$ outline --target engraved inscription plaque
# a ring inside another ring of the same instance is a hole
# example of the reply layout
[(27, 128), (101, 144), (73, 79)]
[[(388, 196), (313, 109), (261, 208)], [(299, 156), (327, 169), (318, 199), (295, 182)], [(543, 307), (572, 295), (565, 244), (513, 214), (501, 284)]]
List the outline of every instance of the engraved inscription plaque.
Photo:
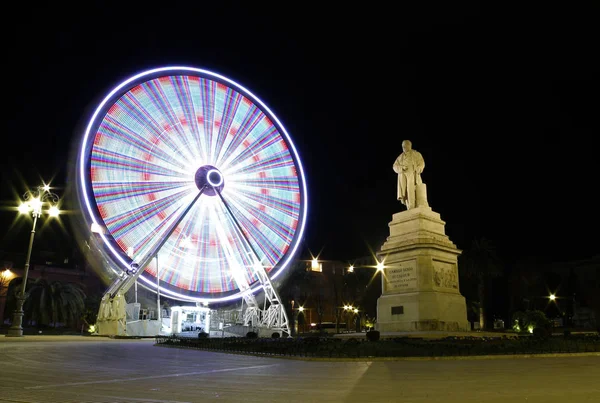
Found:
[(397, 292), (413, 290), (417, 288), (416, 260), (410, 260), (408, 261), (400, 262), (393, 264), (386, 268), (385, 275), (385, 292)]

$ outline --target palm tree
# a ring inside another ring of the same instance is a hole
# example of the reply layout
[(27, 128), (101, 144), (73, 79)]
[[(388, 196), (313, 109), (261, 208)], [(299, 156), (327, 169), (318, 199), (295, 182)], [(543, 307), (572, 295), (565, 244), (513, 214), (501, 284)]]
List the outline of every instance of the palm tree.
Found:
[(85, 301), (86, 295), (78, 284), (56, 281), (50, 282), (44, 278), (39, 278), (31, 287), (28, 298), (26, 302), (25, 310), (30, 318), (34, 320), (40, 325), (51, 325), (55, 328), (58, 323), (72, 324), (80, 318), (85, 308)]
[[(5, 313), (6, 317), (10, 317), (11, 321), (13, 318), (13, 314), (16, 308), (17, 302), (17, 294), (21, 291), (21, 287), (23, 279), (22, 277), (16, 277), (8, 283), (6, 291), (6, 298)], [(27, 295), (34, 281), (30, 278), (28, 278), (26, 288), (26, 295)], [(22, 323), (25, 324), (25, 322)]]
[(490, 279), (495, 278), (503, 274), (502, 266), (496, 252), (496, 248), (492, 241), (482, 237), (481, 239), (473, 240), (469, 249), (462, 254), (459, 259), (460, 264), (462, 270), (468, 277), (476, 279), (477, 283), (477, 291), (479, 299), (479, 314), (480, 328), (484, 329), (486, 326), (485, 306), (486, 286)]
[[(274, 284), (279, 291), (279, 295), (281, 298), (289, 318), (290, 318), (290, 328), (294, 329), (298, 312), (297, 309), (300, 306), (305, 304), (308, 297), (305, 291), (310, 287), (307, 287), (310, 281), (310, 273), (307, 272), (305, 262), (298, 260), (292, 264), (288, 270), (288, 274), (283, 278), (278, 279)], [(292, 306), (291, 301), (294, 301), (296, 312), (292, 311)]]

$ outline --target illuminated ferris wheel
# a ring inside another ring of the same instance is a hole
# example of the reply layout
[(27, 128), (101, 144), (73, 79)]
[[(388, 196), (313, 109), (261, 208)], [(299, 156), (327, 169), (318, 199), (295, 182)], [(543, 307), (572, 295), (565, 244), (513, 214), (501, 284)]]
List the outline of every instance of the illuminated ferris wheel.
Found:
[[(289, 332), (287, 317), (271, 280), (283, 273), (293, 257), (303, 233), (307, 211), (306, 183), (300, 159), (288, 133), (278, 119), (264, 103), (244, 87), (225, 77), (205, 70), (187, 67), (164, 67), (143, 72), (122, 82), (103, 99), (88, 123), (79, 150), (77, 171), (80, 201), (91, 224), (103, 228), (100, 234), (102, 246), (110, 260), (109, 269), (117, 273), (117, 278), (106, 294), (112, 297), (127, 290), (136, 281), (166, 296), (183, 301), (220, 302), (242, 298), (248, 303), (244, 321), (265, 324)], [(253, 295), (259, 290), (264, 291), (270, 308), (259, 308)]]

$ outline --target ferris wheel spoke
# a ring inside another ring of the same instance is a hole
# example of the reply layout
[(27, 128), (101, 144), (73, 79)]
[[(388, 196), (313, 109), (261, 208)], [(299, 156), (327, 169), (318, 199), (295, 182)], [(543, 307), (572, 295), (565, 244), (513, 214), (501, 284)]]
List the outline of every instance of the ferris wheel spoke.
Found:
[[(282, 140), (275, 126), (271, 125), (266, 127), (262, 133), (256, 134), (255, 141), (249, 144), (245, 143), (238, 144), (237, 149), (230, 153), (227, 160), (219, 160), (219, 163), (223, 162), (225, 166), (243, 164), (247, 161), (248, 162), (260, 160), (266, 155), (273, 153), (273, 150), (278, 148), (278, 143)], [(235, 158), (236, 163), (231, 162)]]
[(201, 132), (199, 125), (201, 118), (201, 114), (202, 106), (198, 104), (197, 100), (201, 97), (199, 95), (200, 91), (199, 80), (187, 80), (180, 76), (175, 77), (175, 78), (181, 90), (177, 94), (184, 114), (185, 126), (189, 129), (191, 137), (193, 141), (192, 149), (196, 150), (198, 154), (196, 160), (208, 162), (207, 151), (203, 144)]
[[(238, 220), (238, 219), (229, 204), (225, 200), (221, 192), (217, 191), (218, 195), (229, 214), (229, 218), (231, 219), (234, 224), (238, 234), (245, 240), (245, 243), (258, 261), (262, 261), (262, 259), (258, 252), (252, 244), (247, 233)], [(239, 217), (243, 219), (243, 216)]]
[[(274, 207), (279, 206), (279, 208), (285, 209), (291, 213), (295, 214), (299, 211), (299, 207), (293, 203), (298, 201), (297, 199), (300, 193), (299, 183), (288, 176), (275, 176), (267, 178), (263, 178), (257, 179), (253, 177), (245, 176), (239, 187), (239, 191), (251, 199), (259, 197), (256, 190), (264, 188), (270, 190), (269, 194), (274, 197), (264, 201), (266, 205)], [(260, 197), (264, 199), (264, 195), (261, 190)]]
[(269, 173), (267, 172), (275, 173), (273, 172), (284, 171), (291, 179), (295, 174), (295, 168), (294, 161), (290, 158), (286, 152), (280, 152), (261, 159), (254, 159), (251, 161), (246, 160), (245, 163), (239, 163), (234, 166), (231, 172), (233, 174), (259, 174), (262, 172)]
[(140, 181), (136, 182), (100, 182), (94, 185), (94, 190), (98, 201), (102, 203), (109, 202), (114, 202), (123, 199), (128, 199), (132, 197), (135, 197), (160, 194), (163, 192), (169, 192), (182, 187), (182, 185), (188, 185), (190, 181), (182, 182), (175, 182), (169, 181), (165, 182), (153, 181)]
[[(185, 143), (189, 143), (188, 132), (184, 127), (187, 123), (181, 112), (184, 107), (179, 102), (178, 91), (171, 78), (165, 78), (167, 79), (154, 81), (145, 86), (136, 87), (131, 93), (130, 98), (136, 105), (135, 111), (144, 108), (147, 112), (144, 116), (151, 125), (153, 133), (156, 133), (159, 140), (165, 143), (170, 150), (175, 153), (188, 164), (192, 162), (193, 158), (190, 149)], [(159, 114), (152, 112), (161, 111)]]
[(270, 265), (275, 265), (280, 256), (287, 250), (287, 245), (277, 245), (278, 236), (269, 236), (269, 231), (266, 231), (264, 224), (254, 217), (253, 217), (241, 206), (236, 203), (234, 199), (230, 199), (227, 205), (230, 219), (235, 220), (236, 228), (240, 231), (244, 239), (251, 249), (253, 253), (260, 261), (264, 260)]
[(225, 144), (231, 142), (233, 137), (239, 132), (234, 125), (238, 111), (244, 96), (226, 87), (222, 86), (217, 88), (217, 99), (215, 111), (215, 126), (217, 133), (215, 140), (214, 152), (212, 160), (216, 166), (221, 166), (221, 156), (225, 149)]
[[(135, 147), (130, 143), (124, 142), (115, 142), (111, 145), (112, 149), (107, 149), (106, 145), (101, 144), (94, 148), (91, 157), (92, 166), (91, 173), (94, 180), (111, 179), (109, 180), (129, 178), (141, 180), (150, 180), (157, 177), (173, 178), (180, 179), (187, 169), (185, 163), (179, 160), (179, 158), (175, 152), (165, 157), (163, 153), (157, 153), (151, 148), (145, 146), (141, 148)], [(128, 153), (124, 153), (123, 150), (128, 150)]]
[(159, 176), (181, 178), (184, 165), (173, 167), (173, 160), (168, 165), (164, 163), (159, 164), (151, 162), (151, 154), (144, 154), (142, 159), (135, 156), (125, 156), (114, 151), (110, 151), (97, 148), (94, 152), (91, 159), (94, 166), (91, 175), (98, 175), (98, 179), (102, 179), (102, 174), (108, 177), (119, 171), (122, 175), (126, 174), (130, 177), (136, 177), (141, 178), (145, 175), (150, 175)]
[(177, 143), (177, 136), (171, 136), (173, 129), (177, 127), (177, 123), (169, 123), (168, 118), (165, 118), (162, 113), (158, 114), (154, 112), (157, 110), (156, 102), (153, 97), (151, 91), (142, 86), (138, 86), (125, 96), (120, 99), (109, 111), (108, 114), (112, 119), (119, 120), (121, 124), (129, 126), (131, 131), (147, 136), (147, 142), (151, 143), (150, 150), (152, 151), (160, 148), (169, 161), (174, 155), (179, 157), (186, 156), (184, 161), (180, 161), (183, 168), (184, 167), (189, 155), (185, 147)]
[[(199, 262), (195, 259), (196, 253), (192, 235), (196, 232), (196, 225), (201, 223), (192, 218), (202, 209), (203, 203), (200, 202), (195, 204), (178, 226), (176, 226), (169, 239), (161, 248), (167, 255), (172, 257), (170, 261), (170, 271), (168, 281), (173, 281), (181, 288), (187, 288), (195, 291), (198, 280), (198, 274), (200, 271), (198, 266)], [(179, 266), (183, 267), (183, 270), (174, 270)]]
[[(172, 220), (175, 213), (180, 209), (183, 202), (190, 193), (190, 190), (182, 190), (161, 199), (138, 205), (132, 208), (122, 203), (118, 203), (104, 204), (101, 208), (101, 213), (106, 216), (104, 221), (108, 229), (118, 241), (125, 238), (131, 238), (128, 244), (138, 249), (148, 243), (152, 236), (156, 234), (164, 224)], [(156, 219), (157, 223), (156, 228), (146, 231), (139, 224), (143, 222), (149, 222)]]
[[(107, 115), (96, 136), (97, 145), (96, 150), (102, 150), (106, 152), (112, 152), (103, 148), (105, 144), (111, 143), (112, 151), (132, 148), (139, 151), (139, 154), (144, 156), (143, 160), (153, 160), (164, 169), (168, 169), (172, 165), (171, 170), (178, 172), (184, 170), (184, 165), (181, 161), (173, 159), (173, 151), (169, 152), (161, 147), (156, 146), (160, 143), (160, 138), (151, 131), (147, 122), (139, 121), (133, 116), (128, 116), (127, 124), (118, 120), (123, 115), (128, 115), (125, 110), (116, 117), (114, 108)], [(172, 149), (172, 145), (168, 145), (168, 147)]]
[[(251, 260), (249, 261), (245, 248), (243, 246), (245, 242), (243, 238), (234, 244), (231, 238), (226, 234), (232, 231), (226, 232), (225, 228), (229, 226), (220, 219), (218, 219), (219, 223), (215, 228), (219, 241), (220, 249), (224, 256), (227, 262), (227, 273), (223, 273), (223, 278), (231, 278), (242, 292), (246, 291), (251, 283), (257, 279), (252, 278), (252, 272), (246, 268), (251, 267)], [(238, 233), (237, 229), (234, 226), (233, 233)], [(242, 236), (244, 234), (237, 234)]]
[(293, 218), (277, 210), (272, 208), (267, 211), (263, 204), (247, 201), (244, 199), (232, 197), (235, 201), (234, 205), (238, 206), (238, 211), (244, 211), (256, 227), (260, 227), (262, 232), (267, 232), (270, 238), (275, 243), (287, 243), (291, 242), (295, 228), (293, 228)]
[[(164, 234), (159, 238), (159, 242), (153, 246), (145, 253), (140, 261), (136, 275), (130, 278), (128, 282), (130, 283), (136, 280), (139, 275), (144, 271), (146, 267), (159, 252), (163, 246), (168, 240), (177, 227), (186, 216), (187, 214), (199, 198), (204, 192), (205, 188), (203, 186), (193, 199), (178, 216), (174, 222), (169, 227), (165, 234)], [(127, 282), (125, 282), (112, 293), (113, 298)]]
[(238, 128), (234, 132), (234, 137), (220, 154), (219, 165), (224, 166), (229, 166), (235, 158), (239, 149), (239, 147), (246, 148), (251, 145), (251, 135), (254, 129), (260, 124), (263, 119), (262, 111), (253, 105), (248, 105), (247, 99), (244, 98), (243, 102), (238, 106), (238, 114), (243, 116)]
[(200, 80), (199, 84), (200, 86), (201, 114), (201, 121), (197, 122), (202, 125), (204, 136), (203, 135), (207, 159), (205, 163), (213, 164), (214, 155), (213, 140), (214, 132), (213, 134), (214, 120), (215, 98), (215, 92), (217, 88), (217, 83), (211, 80)]
[(296, 228), (300, 214), (300, 209), (290, 200), (295, 200), (295, 196), (282, 198), (275, 196), (276, 192), (271, 193), (268, 198), (263, 194), (258, 194), (255, 192), (240, 190), (230, 197), (237, 199), (240, 196), (239, 203), (243, 203), (245, 210), (250, 210), (254, 211), (258, 210), (257, 214), (264, 214), (272, 218), (277, 217), (277, 221), (282, 225), (287, 226), (291, 232)]

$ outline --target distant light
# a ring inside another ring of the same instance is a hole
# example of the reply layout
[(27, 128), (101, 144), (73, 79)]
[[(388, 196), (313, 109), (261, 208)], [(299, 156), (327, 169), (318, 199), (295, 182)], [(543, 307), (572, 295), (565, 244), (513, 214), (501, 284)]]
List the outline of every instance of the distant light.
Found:
[(299, 312), (303, 312), (304, 311), (304, 307), (302, 306), (301, 306), (298, 308)]
[(50, 191), (50, 187), (49, 184), (44, 184), (43, 188), (44, 192), (48, 192)]
[(354, 313), (358, 313), (360, 311), (356, 308), (354, 308)]
[(24, 214), (30, 213), (29, 212), (30, 208), (28, 204), (25, 203), (21, 203), (18, 208), (19, 213)]
[(48, 211), (48, 214), (52, 217), (58, 217), (60, 213), (60, 212), (59, 208), (56, 206), (51, 206)]
[(553, 294), (550, 294), (549, 298), (552, 302), (553, 301), (556, 299), (556, 296)]
[(314, 271), (315, 270), (319, 268), (319, 264), (317, 259), (315, 257), (314, 259), (312, 259), (311, 263), (311, 267)]
[(377, 270), (379, 271), (383, 271), (385, 266), (384, 266), (383, 262), (378, 262), (376, 266)]
[(352, 273), (353, 271), (354, 273), (354, 266), (352, 265), (350, 265), (348, 269), (348, 272)]

